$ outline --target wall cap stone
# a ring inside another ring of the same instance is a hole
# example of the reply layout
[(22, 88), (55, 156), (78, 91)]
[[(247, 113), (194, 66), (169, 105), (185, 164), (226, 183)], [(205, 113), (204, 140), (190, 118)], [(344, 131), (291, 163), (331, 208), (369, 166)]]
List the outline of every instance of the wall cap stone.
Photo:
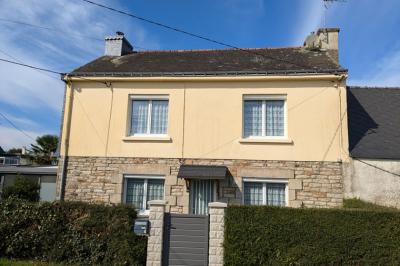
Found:
[(227, 203), (219, 202), (210, 202), (208, 205), (209, 208), (227, 208)]
[(164, 200), (151, 200), (153, 201), (149, 201), (148, 204), (151, 206), (164, 206), (166, 205), (166, 201)]

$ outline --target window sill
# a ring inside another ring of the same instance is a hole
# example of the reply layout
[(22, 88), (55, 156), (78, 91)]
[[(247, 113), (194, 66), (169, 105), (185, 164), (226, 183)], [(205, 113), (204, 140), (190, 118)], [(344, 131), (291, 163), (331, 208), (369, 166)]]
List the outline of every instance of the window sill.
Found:
[(144, 142), (148, 141), (161, 142), (172, 142), (172, 141), (171, 137), (167, 136), (154, 136), (148, 135), (150, 136), (127, 136), (122, 138), (124, 142), (125, 141), (133, 141), (140, 142), (140, 141)]
[(267, 143), (285, 144), (293, 144), (293, 140), (288, 138), (277, 139), (265, 138), (243, 138), (238, 141), (241, 143), (264, 143), (269, 144)]

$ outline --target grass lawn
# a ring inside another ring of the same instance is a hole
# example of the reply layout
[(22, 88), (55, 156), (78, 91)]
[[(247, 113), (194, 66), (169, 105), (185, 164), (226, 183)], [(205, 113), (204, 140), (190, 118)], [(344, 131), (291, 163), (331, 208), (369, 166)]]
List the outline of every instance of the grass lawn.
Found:
[(37, 261), (27, 261), (15, 260), (11, 260), (3, 258), (0, 258), (0, 266), (60, 266), (63, 264), (49, 263)]
[(399, 211), (398, 209), (384, 206), (378, 205), (355, 198), (351, 199), (344, 199), (343, 203), (343, 207), (345, 208), (352, 209), (357, 209), (372, 210), (395, 211)]

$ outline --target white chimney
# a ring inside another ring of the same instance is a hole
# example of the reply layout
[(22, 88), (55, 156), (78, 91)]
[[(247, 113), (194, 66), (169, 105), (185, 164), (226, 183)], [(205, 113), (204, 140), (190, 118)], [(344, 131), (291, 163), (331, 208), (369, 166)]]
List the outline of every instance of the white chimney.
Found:
[(117, 31), (115, 36), (110, 36), (105, 38), (105, 55), (108, 56), (120, 56), (128, 54), (132, 52), (133, 51), (133, 47), (129, 42), (124, 36), (124, 33)]
[(337, 62), (338, 60), (338, 54), (339, 46), (338, 48), (339, 33), (340, 29), (338, 28), (320, 28), (317, 32), (313, 32), (309, 35), (307, 37), (304, 43), (305, 48), (308, 49), (313, 50), (328, 51), (328, 53), (332, 55)]

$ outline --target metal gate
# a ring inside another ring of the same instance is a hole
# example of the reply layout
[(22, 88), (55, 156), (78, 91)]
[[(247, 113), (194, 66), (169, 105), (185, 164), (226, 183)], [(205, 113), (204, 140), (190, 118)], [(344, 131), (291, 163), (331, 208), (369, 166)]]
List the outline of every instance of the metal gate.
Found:
[(200, 265), (208, 265), (208, 237), (209, 223), (208, 215), (196, 215), (174, 214), (165, 213), (164, 230), (163, 265), (193, 265), (191, 266)]

